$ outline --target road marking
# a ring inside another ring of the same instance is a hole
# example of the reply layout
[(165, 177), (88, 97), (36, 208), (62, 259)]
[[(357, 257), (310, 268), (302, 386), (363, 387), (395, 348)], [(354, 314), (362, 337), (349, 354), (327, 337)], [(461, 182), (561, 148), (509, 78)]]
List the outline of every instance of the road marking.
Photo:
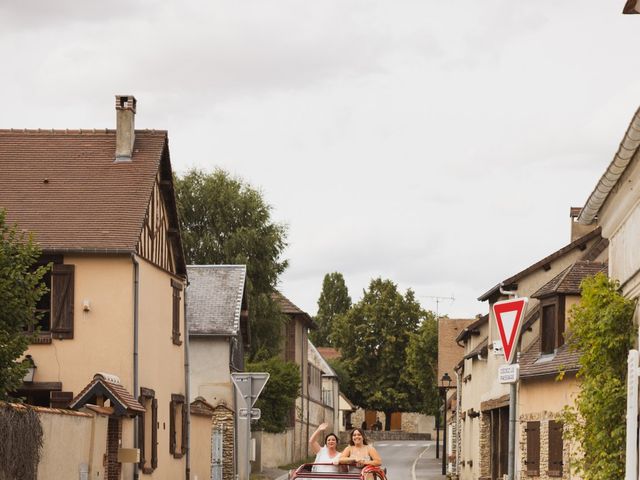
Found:
[(386, 447), (389, 445), (385, 443), (381, 443), (376, 445), (379, 447)]
[(393, 447), (401, 447), (404, 445), (400, 444), (394, 444)]
[(415, 447), (418, 445), (416, 444), (408, 444), (408, 447)]
[(412, 480), (416, 480), (416, 472), (415, 474), (416, 465), (418, 461), (431, 447), (431, 445), (427, 445), (427, 446), (423, 452), (414, 460), (411, 471), (412, 473)]

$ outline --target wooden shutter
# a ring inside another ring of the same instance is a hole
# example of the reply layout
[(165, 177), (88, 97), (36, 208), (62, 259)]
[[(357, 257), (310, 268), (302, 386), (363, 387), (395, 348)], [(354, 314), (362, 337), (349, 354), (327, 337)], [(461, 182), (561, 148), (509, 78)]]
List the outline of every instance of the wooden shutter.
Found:
[(176, 448), (176, 427), (175, 423), (176, 419), (175, 420), (176, 414), (176, 403), (173, 399), (170, 402), (170, 429), (169, 436), (170, 436), (169, 440), (170, 454), (175, 454)]
[[(140, 451), (140, 459), (138, 464), (140, 469), (144, 470), (146, 463), (146, 457), (145, 446), (145, 420), (148, 421), (149, 420), (146, 412), (140, 414), (137, 419), (138, 425), (138, 447)], [(144, 397), (140, 397), (144, 405), (146, 403)]]
[(525, 468), (527, 474), (531, 476), (539, 476), (540, 464), (540, 421), (534, 421), (532, 422), (527, 422), (525, 431), (526, 433), (527, 456)]
[(541, 353), (546, 354), (553, 353), (556, 345), (556, 305), (554, 304), (543, 306), (542, 310), (541, 339)]
[(548, 472), (548, 476), (559, 477), (563, 476), (563, 422), (550, 420), (549, 423), (549, 435)]
[(151, 466), (154, 470), (158, 465), (157, 444), (158, 445), (157, 437), (158, 429), (158, 421), (157, 414), (158, 406), (157, 399), (154, 398), (152, 401), (152, 430), (151, 428), (152, 435), (152, 439), (151, 443), (152, 447), (151, 458)]
[(74, 331), (73, 319), (74, 313), (74, 265), (54, 264), (51, 274), (52, 284), (51, 292), (52, 298), (52, 307), (51, 330), (54, 337), (60, 339), (72, 339)]
[(296, 344), (296, 323), (294, 319), (290, 318), (287, 324), (287, 336), (286, 341), (285, 360), (288, 361), (295, 362), (296, 360), (295, 350)]
[(181, 452), (183, 455), (186, 454), (187, 432), (187, 411), (188, 407), (183, 401), (182, 406), (182, 415), (181, 422), (182, 420), (181, 439)]
[(173, 291), (172, 325), (172, 342), (177, 345), (181, 345), (182, 343), (180, 339), (180, 312), (181, 298), (180, 293), (183, 287), (182, 284), (172, 279), (171, 280), (171, 284)]
[(74, 397), (73, 392), (57, 391), (50, 391), (50, 407), (53, 408), (67, 409), (70, 403)]

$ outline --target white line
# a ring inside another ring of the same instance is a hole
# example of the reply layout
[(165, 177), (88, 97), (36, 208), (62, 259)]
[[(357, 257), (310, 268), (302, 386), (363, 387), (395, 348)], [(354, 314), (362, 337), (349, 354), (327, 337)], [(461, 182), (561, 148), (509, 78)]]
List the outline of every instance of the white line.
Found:
[(386, 447), (389, 445), (385, 443), (379, 443), (381, 444), (376, 444), (377, 447)]
[(411, 471), (412, 473), (412, 480), (416, 480), (416, 475), (415, 470), (417, 462), (431, 447), (431, 445), (428, 445), (422, 453), (414, 460)]
[(404, 445), (400, 444), (394, 444), (393, 447), (401, 447)]
[(418, 445), (414, 444), (409, 444), (406, 446), (411, 447), (415, 447)]

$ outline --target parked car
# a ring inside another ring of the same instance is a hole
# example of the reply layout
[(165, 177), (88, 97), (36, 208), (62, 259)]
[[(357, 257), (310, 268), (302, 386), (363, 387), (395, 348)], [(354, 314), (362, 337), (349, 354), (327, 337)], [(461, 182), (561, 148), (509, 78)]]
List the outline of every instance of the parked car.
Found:
[(387, 480), (385, 469), (379, 467), (367, 466), (360, 471), (342, 472), (318, 472), (313, 470), (313, 465), (333, 465), (331, 464), (320, 464), (308, 463), (302, 465), (296, 469), (289, 471), (289, 480), (300, 480), (304, 479), (323, 480), (325, 479), (330, 480), (364, 480), (368, 478), (373, 478), (373, 480)]

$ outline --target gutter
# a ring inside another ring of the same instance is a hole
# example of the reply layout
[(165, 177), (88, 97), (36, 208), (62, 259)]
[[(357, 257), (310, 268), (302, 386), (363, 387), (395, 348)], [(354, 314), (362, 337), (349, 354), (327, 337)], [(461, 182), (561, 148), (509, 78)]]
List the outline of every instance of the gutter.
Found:
[[(139, 336), (139, 263), (136, 258), (135, 254), (131, 254), (131, 257), (133, 265), (134, 283), (133, 290), (133, 320), (134, 324), (133, 355), (133, 396), (137, 401), (139, 397), (139, 354), (138, 350)], [(140, 448), (138, 441), (139, 436), (138, 433), (138, 422), (134, 421), (133, 433), (134, 437), (133, 442), (134, 448)], [(139, 479), (139, 467), (136, 462), (134, 465), (134, 479)]]
[(185, 394), (186, 400), (185, 404), (186, 412), (185, 419), (186, 417), (186, 432), (185, 475), (185, 479), (190, 479), (190, 441), (191, 437), (190, 432), (191, 423), (190, 419), (191, 415), (190, 382), (189, 346), (190, 340), (188, 331), (187, 316), (187, 303), (188, 281), (186, 278), (183, 293), (183, 320), (184, 342), (184, 359), (185, 381)]
[(578, 223), (586, 225), (593, 223), (598, 213), (607, 199), (610, 193), (617, 184), (620, 178), (624, 173), (636, 154), (640, 145), (640, 109), (638, 109), (635, 114), (612, 161), (598, 182), (595, 188), (589, 197), (577, 218)]

